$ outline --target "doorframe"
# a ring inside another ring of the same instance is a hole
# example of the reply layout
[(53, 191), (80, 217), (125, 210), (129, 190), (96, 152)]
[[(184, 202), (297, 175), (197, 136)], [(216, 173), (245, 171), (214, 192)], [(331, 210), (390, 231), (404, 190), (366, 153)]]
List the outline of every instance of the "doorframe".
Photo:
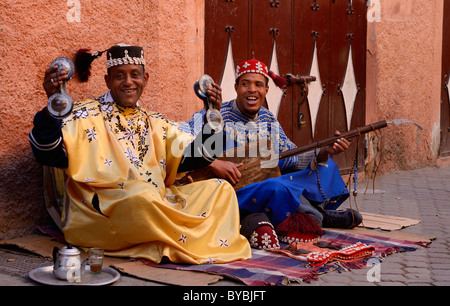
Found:
[(443, 16), (442, 39), (442, 61), (441, 84), (440, 127), (440, 140), (438, 157), (450, 157), (450, 36), (450, 1), (444, 1)]

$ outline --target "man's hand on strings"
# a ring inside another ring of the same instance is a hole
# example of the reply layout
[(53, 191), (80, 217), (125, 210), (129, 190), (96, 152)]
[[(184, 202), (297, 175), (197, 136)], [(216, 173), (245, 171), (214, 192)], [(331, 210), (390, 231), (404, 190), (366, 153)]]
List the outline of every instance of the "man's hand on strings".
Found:
[[(339, 138), (338, 140), (331, 145), (328, 146), (321, 149), (317, 157), (318, 162), (326, 161), (329, 157), (338, 154), (342, 153), (350, 147), (350, 143), (347, 139), (343, 138)], [(335, 136), (340, 136), (341, 134), (337, 129), (335, 132)]]
[(242, 166), (243, 164), (241, 163), (237, 164), (229, 161), (225, 161), (217, 159), (208, 166), (213, 171), (216, 176), (222, 179), (226, 180), (233, 185), (237, 184), (238, 183), (240, 178), (241, 178), (241, 174), (238, 168)]
[[(339, 138), (336, 142), (326, 148), (330, 156), (338, 154), (343, 152), (349, 148), (350, 147), (350, 143), (347, 139), (343, 138)], [(341, 134), (337, 129), (335, 132), (335, 136), (340, 136)]]

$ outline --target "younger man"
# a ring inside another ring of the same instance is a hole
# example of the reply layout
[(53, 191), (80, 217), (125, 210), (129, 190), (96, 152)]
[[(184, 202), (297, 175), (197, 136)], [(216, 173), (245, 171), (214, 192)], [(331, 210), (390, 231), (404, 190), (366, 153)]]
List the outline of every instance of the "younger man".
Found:
[[(241, 217), (241, 233), (250, 239), (252, 246), (260, 248), (279, 248), (277, 236), (272, 229), (278, 228), (284, 241), (315, 237), (322, 232), (311, 224), (312, 218), (318, 226), (329, 227), (352, 228), (362, 222), (362, 216), (354, 210), (335, 211), (348, 197), (348, 192), (334, 161), (328, 157), (342, 152), (349, 147), (349, 142), (342, 138), (332, 145), (321, 149), (316, 156), (314, 151), (279, 161), (280, 171), (290, 173), (261, 182), (253, 183), (237, 191)], [(264, 62), (254, 59), (244, 61), (237, 66), (235, 88), (237, 95), (236, 99), (222, 104), (220, 111), (225, 124), (225, 130), (234, 137), (226, 143), (232, 142), (237, 146), (254, 141), (264, 141), (268, 137), (278, 153), (296, 148), (295, 144), (290, 141), (272, 113), (262, 106), (268, 91), (269, 72)], [(233, 184), (240, 179), (239, 167), (242, 165), (220, 160), (216, 160), (209, 166), (218, 177), (226, 179)], [(204, 109), (193, 116), (181, 129), (197, 134), (202, 126)], [(310, 163), (317, 167), (320, 179), (320, 189), (315, 171), (310, 168)], [(312, 231), (312, 235), (304, 234)]]

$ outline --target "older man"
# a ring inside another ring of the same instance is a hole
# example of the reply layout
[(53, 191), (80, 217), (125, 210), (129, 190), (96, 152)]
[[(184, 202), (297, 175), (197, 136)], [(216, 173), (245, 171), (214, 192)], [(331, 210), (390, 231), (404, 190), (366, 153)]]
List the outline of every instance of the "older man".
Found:
[[(145, 258), (158, 263), (165, 259), (173, 262), (194, 264), (227, 262), (249, 258), (251, 254), (248, 242), (239, 232), (239, 211), (235, 193), (230, 184), (224, 181), (210, 180), (179, 187), (172, 186), (178, 171), (184, 171), (210, 164), (214, 158), (202, 143), (211, 137), (221, 137), (221, 133), (199, 134), (200, 139), (189, 142), (193, 136), (181, 132), (174, 123), (158, 113), (147, 111), (137, 104), (148, 81), (142, 47), (123, 45), (116, 45), (105, 51), (92, 53), (82, 52), (76, 59), (75, 65), (86, 69), (77, 71), (79, 76), (89, 75), (90, 63), (106, 51), (107, 56), (105, 81), (109, 91), (99, 98), (82, 100), (76, 103), (70, 116), (62, 120), (50, 117), (46, 108), (35, 115), (34, 127), (29, 136), (34, 155), (41, 164), (66, 168), (67, 180), (67, 201), (62, 219), (64, 236), (68, 243), (83, 247), (97, 247), (105, 249), (107, 255)], [(55, 66), (46, 71), (43, 85), (48, 96), (55, 92), (56, 86), (68, 78), (64, 72), (58, 72)], [(221, 101), (219, 89), (216, 84), (210, 91), (211, 95), (219, 97), (213, 101), (219, 108)]]
[[(353, 210), (335, 211), (348, 197), (348, 192), (336, 165), (330, 156), (345, 151), (349, 146), (347, 139), (339, 139), (336, 143), (317, 152), (311, 152), (281, 160), (278, 164), (282, 172), (292, 172), (282, 176), (251, 184), (237, 191), (242, 221), (242, 233), (251, 240), (252, 246), (260, 248), (278, 248), (278, 242), (275, 233), (266, 226), (274, 228), (283, 223), (283, 239), (287, 241), (294, 239), (308, 239), (321, 232), (311, 226), (311, 218), (319, 225), (326, 227), (352, 228), (362, 221), (360, 214)], [(296, 148), (295, 144), (290, 141), (272, 113), (262, 106), (268, 91), (269, 72), (264, 62), (254, 59), (244, 61), (237, 66), (235, 88), (237, 95), (236, 99), (222, 104), (221, 113), (227, 130), (236, 147), (256, 140), (263, 141), (268, 137), (278, 153)], [(240, 180), (239, 164), (216, 159), (209, 167), (218, 177), (225, 178), (233, 184)], [(197, 134), (201, 130), (204, 110), (193, 116), (181, 129)], [(308, 165), (312, 162), (318, 169), (320, 184), (319, 188), (316, 174)], [(293, 230), (286, 229), (286, 224)], [(307, 231), (313, 231), (309, 236)]]

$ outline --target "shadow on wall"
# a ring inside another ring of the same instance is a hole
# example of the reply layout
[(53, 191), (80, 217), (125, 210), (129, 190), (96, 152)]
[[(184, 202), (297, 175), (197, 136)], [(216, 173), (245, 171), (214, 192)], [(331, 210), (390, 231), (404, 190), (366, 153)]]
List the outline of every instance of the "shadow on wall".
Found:
[(0, 191), (0, 240), (5, 240), (25, 235), (34, 232), (39, 225), (50, 224), (51, 220), (48, 215), (45, 206), (43, 187), (43, 177), (42, 166), (36, 162), (29, 147), (22, 145), (13, 152), (2, 155), (0, 159), (0, 180), (1, 184)]

